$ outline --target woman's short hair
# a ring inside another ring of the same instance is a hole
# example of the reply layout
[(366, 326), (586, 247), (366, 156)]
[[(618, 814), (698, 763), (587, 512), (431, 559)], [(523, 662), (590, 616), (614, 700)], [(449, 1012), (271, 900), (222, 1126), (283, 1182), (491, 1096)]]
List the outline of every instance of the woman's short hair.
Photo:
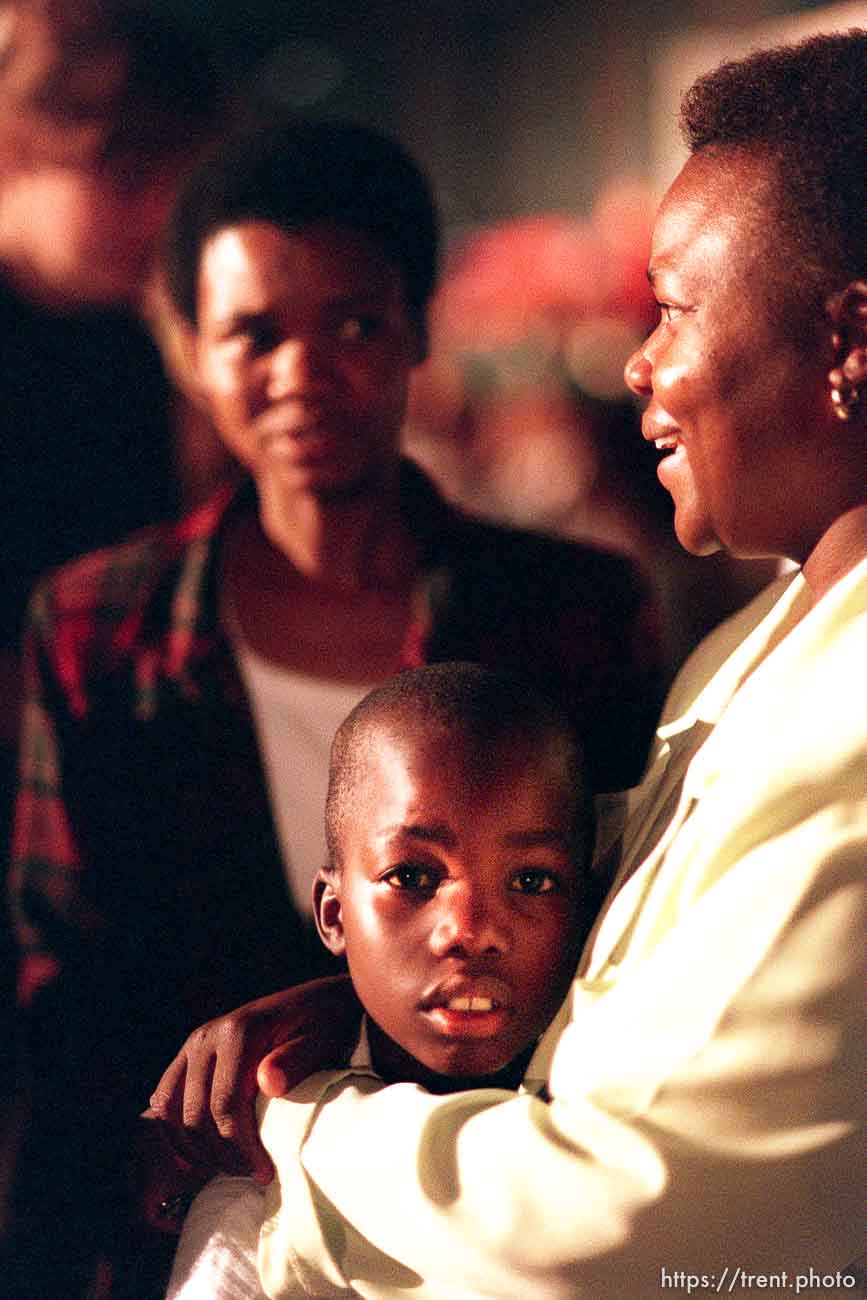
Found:
[(246, 220), (266, 220), (286, 230), (330, 220), (371, 237), (401, 273), (408, 306), (416, 325), (423, 331), (427, 305), (436, 281), (439, 244), (438, 219), (429, 184), (417, 164), (395, 140), (366, 126), (345, 121), (284, 118), (246, 128), (217, 149), (190, 178), (177, 203), (169, 229), (167, 251), (167, 280), (176, 307), (191, 324), (196, 324), (196, 292), (201, 249), (210, 236), (220, 229)]
[(842, 33), (817, 35), (792, 45), (757, 51), (740, 60), (726, 63), (698, 79), (682, 99), (681, 128), (691, 152), (736, 148), (764, 156), (772, 162), (776, 208), (769, 232), (808, 292), (818, 297), (867, 271), (867, 30), (853, 29)]

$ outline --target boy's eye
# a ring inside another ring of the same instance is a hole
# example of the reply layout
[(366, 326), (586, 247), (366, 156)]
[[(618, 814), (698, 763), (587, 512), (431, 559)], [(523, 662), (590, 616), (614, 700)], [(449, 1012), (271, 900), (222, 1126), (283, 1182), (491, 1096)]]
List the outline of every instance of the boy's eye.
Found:
[(548, 869), (540, 868), (526, 868), (513, 875), (509, 887), (517, 892), (529, 895), (537, 895), (561, 891), (562, 886), (559, 877)]
[(414, 890), (428, 892), (435, 890), (438, 878), (436, 873), (430, 868), (415, 864), (403, 864), (392, 869), (383, 876), (383, 880), (392, 888), (396, 890)]

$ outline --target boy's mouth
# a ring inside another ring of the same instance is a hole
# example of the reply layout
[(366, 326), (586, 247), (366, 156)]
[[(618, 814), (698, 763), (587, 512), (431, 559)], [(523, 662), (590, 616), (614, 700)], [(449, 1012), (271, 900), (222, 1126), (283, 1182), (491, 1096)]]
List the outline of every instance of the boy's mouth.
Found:
[(462, 995), (452, 997), (445, 1005), (446, 1009), (467, 1012), (486, 1012), (498, 1008), (499, 1004), (494, 999), (483, 996), (475, 996)]
[(498, 977), (484, 976), (454, 976), (442, 981), (426, 993), (421, 1000), (420, 1008), (437, 1032), (450, 1037), (489, 1037), (498, 1034), (512, 1016), (513, 996), (510, 987)]
[(424, 993), (421, 999), (422, 1010), (441, 1008), (467, 1012), (485, 1012), (494, 1009), (509, 1009), (513, 1001), (511, 987), (499, 977), (486, 974), (473, 975), (455, 974), (440, 981)]

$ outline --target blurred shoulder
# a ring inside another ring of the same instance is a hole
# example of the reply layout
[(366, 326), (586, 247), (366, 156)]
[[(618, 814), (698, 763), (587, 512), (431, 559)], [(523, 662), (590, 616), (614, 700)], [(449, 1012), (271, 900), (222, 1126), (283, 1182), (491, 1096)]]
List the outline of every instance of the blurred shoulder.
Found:
[(627, 555), (545, 533), (518, 528), (470, 513), (445, 499), (424, 472), (410, 461), (402, 462), (402, 490), (410, 519), (421, 540), (429, 542), (434, 562), (513, 586), (522, 579), (543, 590), (571, 588), (593, 591), (599, 599), (615, 600), (628, 591), (646, 591), (650, 585), (636, 562)]
[(627, 555), (572, 540), (512, 527), (455, 513), (454, 529), (460, 545), (467, 552), (467, 561), (501, 574), (504, 581), (527, 580), (543, 590), (555, 590), (594, 599), (605, 605), (617, 606), (628, 596), (649, 592), (650, 583), (637, 562)]
[(193, 556), (212, 547), (230, 495), (226, 489), (222, 489), (203, 506), (176, 521), (149, 526), (135, 532), (122, 542), (84, 554), (45, 575), (36, 586), (31, 600), (29, 625), (50, 621), (93, 619), (97, 624), (103, 616), (110, 623), (124, 611), (131, 611), (144, 605), (174, 577), (179, 578)]

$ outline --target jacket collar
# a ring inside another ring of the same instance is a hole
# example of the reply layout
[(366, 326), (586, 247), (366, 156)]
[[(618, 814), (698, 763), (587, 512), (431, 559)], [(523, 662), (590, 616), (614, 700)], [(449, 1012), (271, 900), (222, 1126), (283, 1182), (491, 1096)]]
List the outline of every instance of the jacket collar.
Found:
[[(173, 539), (184, 550), (180, 574), (172, 597), (165, 668), (168, 676), (191, 683), (191, 673), (224, 640), (220, 624), (219, 579), (222, 542), (233, 519), (259, 508), (255, 484), (249, 476), (229, 480), (203, 506), (179, 522), (173, 530)], [(418, 544), (421, 570), (413, 602), (413, 617), (403, 656), (405, 667), (422, 662), (423, 645), (431, 620), (431, 590), (450, 535), (460, 528), (462, 517), (444, 502), (426, 475), (410, 461), (403, 459), (400, 466), (400, 501), (405, 519)]]
[[(689, 816), (723, 776), (740, 771), (749, 760), (744, 747), (763, 737), (761, 759), (774, 772), (773, 750), (780, 727), (780, 712), (789, 708), (793, 695), (810, 703), (811, 668), (827, 660), (840, 636), (845, 639), (853, 621), (867, 617), (867, 563), (865, 559), (812, 606), (808, 586), (799, 571), (757, 624), (748, 607), (734, 622), (736, 628), (752, 617), (754, 626), (705, 684), (690, 707), (658, 730), (657, 748), (645, 782), (631, 795), (621, 870), (584, 953), (584, 968), (592, 980), (612, 965), (628, 938), (644, 923), (643, 904)], [(661, 813), (666, 827), (660, 837), (655, 821)], [(650, 839), (644, 832), (647, 827), (654, 829)]]

